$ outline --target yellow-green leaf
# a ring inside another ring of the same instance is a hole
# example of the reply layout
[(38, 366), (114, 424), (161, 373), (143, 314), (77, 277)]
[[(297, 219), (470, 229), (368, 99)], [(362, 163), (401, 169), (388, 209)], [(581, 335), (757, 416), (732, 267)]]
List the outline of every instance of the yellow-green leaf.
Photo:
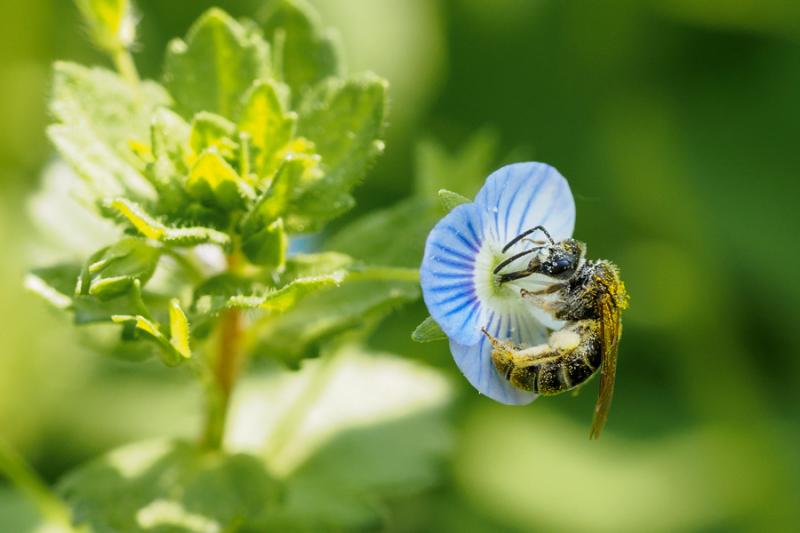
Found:
[(185, 40), (176, 39), (169, 43), (166, 56), (164, 81), (170, 93), (175, 98), (177, 111), (187, 119), (201, 111), (208, 111), (231, 119), (235, 116), (241, 104), (241, 98), (254, 81), (267, 77), (269, 73), (269, 58), (268, 45), (253, 28), (244, 26), (218, 8), (212, 8), (200, 17), (189, 30)]
[(188, 321), (185, 314), (181, 308), (178, 300), (174, 299), (170, 301), (169, 313), (170, 325), (170, 342), (177, 352), (183, 357), (187, 359), (191, 357), (189, 334), (190, 330)]
[(245, 103), (239, 119), (239, 128), (250, 136), (252, 149), (254, 149), (255, 171), (257, 175), (263, 178), (270, 177), (276, 170), (283, 156), (286, 147), (294, 135), (297, 118), (296, 114), (285, 110), (273, 81), (259, 81), (251, 89), (245, 99)]

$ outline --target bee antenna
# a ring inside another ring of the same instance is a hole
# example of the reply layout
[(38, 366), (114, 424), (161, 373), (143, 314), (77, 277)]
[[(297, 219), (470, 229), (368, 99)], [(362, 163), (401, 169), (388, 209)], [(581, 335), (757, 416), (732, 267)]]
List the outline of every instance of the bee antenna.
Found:
[(518, 253), (506, 259), (496, 266), (492, 273), (498, 274), (503, 268), (517, 259), (524, 256), (532, 253), (540, 249), (544, 248), (544, 246), (538, 246)]
[(518, 235), (506, 244), (502, 250), (502, 252), (505, 252), (511, 247), (525, 237), (539, 230), (543, 232), (547, 238), (551, 245), (556, 243), (543, 225), (538, 225), (525, 231)]

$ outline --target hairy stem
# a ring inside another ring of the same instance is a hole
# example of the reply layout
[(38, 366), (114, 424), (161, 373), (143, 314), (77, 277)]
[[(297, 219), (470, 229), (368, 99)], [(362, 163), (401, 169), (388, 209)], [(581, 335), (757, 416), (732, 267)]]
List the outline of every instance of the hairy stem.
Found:
[[(221, 449), (224, 439), (225, 428), (230, 400), (233, 391), (243, 363), (243, 352), (242, 348), (243, 334), (243, 319), (240, 309), (226, 309), (222, 314), (220, 321), (217, 338), (217, 350), (214, 358), (210, 363), (210, 372), (208, 390), (206, 424), (203, 439), (204, 446), (214, 449)], [(229, 270), (234, 271), (238, 268), (239, 258), (235, 253), (228, 258)]]

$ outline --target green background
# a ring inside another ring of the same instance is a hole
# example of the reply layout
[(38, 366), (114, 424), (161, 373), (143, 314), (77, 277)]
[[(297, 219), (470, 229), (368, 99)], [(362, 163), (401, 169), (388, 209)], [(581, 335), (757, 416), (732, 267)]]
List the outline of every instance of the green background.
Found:
[[(386, 152), (357, 193), (358, 207), (348, 218), (390, 205), (411, 194), (418, 141), (431, 138), (456, 152), (477, 134), (495, 146), (496, 161), (532, 159), (554, 164), (569, 180), (577, 203), (576, 237), (589, 243), (590, 255), (618, 262), (631, 294), (631, 309), (625, 314), (615, 401), (607, 430), (600, 442), (587, 441), (595, 384), (579, 395), (540, 400), (526, 408), (503, 407), (477, 395), (458, 373), (444, 344), (416, 345), (407, 336), (426, 313), (419, 303), (392, 315), (369, 340), (370, 347), (420, 361), (446, 375), (457, 391), (440, 428), (448, 443), (429, 466), (431, 482), (389, 498), (377, 529), (475, 531), (785, 531), (800, 521), (800, 358), (797, 217), (800, 125), (800, 4), (775, 0), (757, 2), (665, 0), (639, 1), (332, 0), (315, 2), (326, 24), (340, 29), (351, 71), (374, 70), (390, 80), (392, 100)], [(0, 429), (50, 482), (78, 463), (125, 442), (159, 435), (192, 436), (199, 422), (199, 391), (187, 386), (188, 377), (153, 365), (124, 365), (87, 346), (80, 332), (21, 287), (24, 271), (43, 257), (25, 204), (54, 153), (44, 135), (50, 63), (56, 59), (106, 64), (87, 42), (74, 5), (63, 0), (6, 2), (0, 19), (0, 237), (4, 251), (0, 271)], [(138, 1), (141, 24), (136, 60), (144, 77), (158, 77), (165, 43), (179, 34), (212, 2)], [(23, 506), (7, 487), (0, 484), (0, 526), (24, 522)], [(257, 13), (263, 2), (243, 1), (220, 4), (237, 17)], [(388, 439), (387, 461), (404, 460), (390, 448), (405, 441)], [(419, 246), (394, 236), (381, 246)]]

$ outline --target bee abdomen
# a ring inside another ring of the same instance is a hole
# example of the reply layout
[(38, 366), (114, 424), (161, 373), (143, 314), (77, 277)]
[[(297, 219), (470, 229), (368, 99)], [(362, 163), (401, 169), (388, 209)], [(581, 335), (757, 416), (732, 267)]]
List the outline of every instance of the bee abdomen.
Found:
[(515, 351), (513, 356), (504, 350), (496, 350), (493, 354), (495, 366), (511, 383), (520, 388), (544, 395), (553, 395), (568, 391), (582, 384), (594, 375), (600, 367), (602, 358), (601, 347), (597, 334), (597, 322), (592, 320), (585, 320), (568, 325), (562, 332), (552, 335), (550, 343), (530, 350)]

